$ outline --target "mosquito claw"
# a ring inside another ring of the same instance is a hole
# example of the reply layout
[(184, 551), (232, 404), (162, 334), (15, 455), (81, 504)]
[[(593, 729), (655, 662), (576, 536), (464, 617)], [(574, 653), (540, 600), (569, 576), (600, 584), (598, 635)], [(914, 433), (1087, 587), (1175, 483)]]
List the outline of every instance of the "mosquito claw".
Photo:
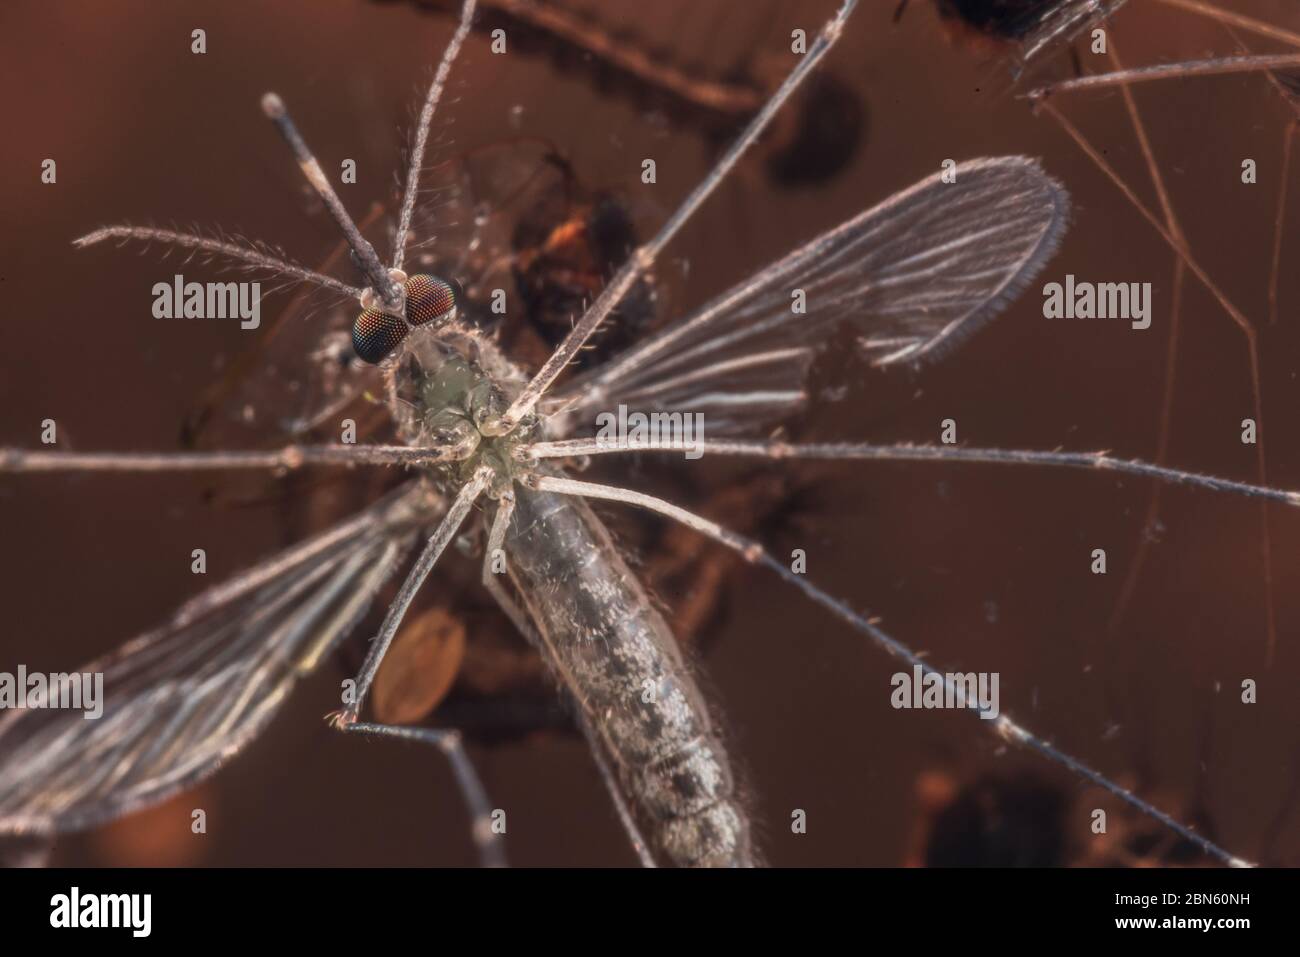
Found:
[(357, 722), (357, 715), (344, 709), (329, 713), (324, 717), (328, 725), (335, 730), (343, 731)]

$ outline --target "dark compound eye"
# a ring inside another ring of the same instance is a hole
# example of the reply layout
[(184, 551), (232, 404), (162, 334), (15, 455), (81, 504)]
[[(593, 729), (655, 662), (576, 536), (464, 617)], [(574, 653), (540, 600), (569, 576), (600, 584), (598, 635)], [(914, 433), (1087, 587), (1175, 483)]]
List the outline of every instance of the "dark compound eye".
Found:
[(353, 323), (352, 341), (356, 354), (367, 363), (377, 364), (399, 346), (413, 327), (449, 318), (456, 311), (456, 296), (454, 288), (445, 281), (427, 275), (415, 275), (406, 280), (406, 321), (374, 308), (366, 308)]
[(428, 275), (416, 275), (409, 278), (405, 287), (407, 296), (406, 317), (411, 326), (417, 326), (433, 321), (446, 319), (455, 311), (456, 305), (455, 292), (452, 286), (444, 281)]
[(380, 311), (374, 308), (367, 308), (355, 320), (352, 329), (352, 344), (357, 355), (366, 362), (376, 365), (398, 346), (410, 331), (408, 324), (401, 318)]

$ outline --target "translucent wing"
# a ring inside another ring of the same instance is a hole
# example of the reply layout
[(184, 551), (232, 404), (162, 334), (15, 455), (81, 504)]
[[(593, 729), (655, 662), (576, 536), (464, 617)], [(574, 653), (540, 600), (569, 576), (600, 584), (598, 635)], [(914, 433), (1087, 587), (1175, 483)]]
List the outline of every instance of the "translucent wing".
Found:
[(849, 324), (871, 364), (880, 367), (935, 358), (970, 334), (1014, 299), (1054, 253), (1068, 222), (1068, 193), (1030, 158), (1008, 157), (961, 163), (953, 183), (936, 174), (820, 236), (721, 295), (691, 317), (668, 328), (607, 365), (572, 381), (556, 398), (567, 406), (571, 422), (588, 421), (598, 412), (621, 403), (632, 409), (701, 412), (713, 434), (737, 433), (797, 412), (809, 399), (804, 385), (814, 357), (839, 327)]
[(81, 829), (158, 802), (208, 776), (262, 730), (297, 681), (354, 626), (407, 550), (414, 530), (430, 518), (427, 492), (410, 483), (349, 521), (275, 557), (227, 583), (208, 589), (180, 608), (166, 625), (132, 640), (105, 659), (86, 666), (82, 672), (103, 673), (102, 715), (88, 720), (81, 710), (31, 708), (9, 711), (0, 721), (0, 833), (52, 833)]

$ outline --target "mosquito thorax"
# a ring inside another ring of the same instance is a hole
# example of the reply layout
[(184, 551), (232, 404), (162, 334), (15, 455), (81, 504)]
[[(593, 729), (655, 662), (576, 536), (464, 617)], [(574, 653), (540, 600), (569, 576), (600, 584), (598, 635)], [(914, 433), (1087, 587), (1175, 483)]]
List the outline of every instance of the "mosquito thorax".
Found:
[(500, 418), (523, 383), (516, 370), (505, 362), (496, 349), (474, 329), (458, 326), (415, 329), (402, 343), (389, 370), (394, 412), (402, 440), (415, 447), (452, 449), (454, 462), (448, 469), (464, 480), (482, 465), (488, 465), (508, 483), (521, 468), (517, 448), (537, 437), (536, 417), (531, 417), (506, 435), (489, 435), (484, 424)]
[(413, 329), (423, 327), (439, 327), (455, 319), (457, 308), (455, 290), (451, 284), (434, 276), (419, 274), (409, 277), (400, 270), (390, 270), (389, 275), (402, 292), (396, 307), (389, 308), (373, 289), (366, 289), (360, 298), (363, 309), (352, 325), (352, 344), (357, 356), (367, 363), (377, 364), (390, 355), (405, 341)]

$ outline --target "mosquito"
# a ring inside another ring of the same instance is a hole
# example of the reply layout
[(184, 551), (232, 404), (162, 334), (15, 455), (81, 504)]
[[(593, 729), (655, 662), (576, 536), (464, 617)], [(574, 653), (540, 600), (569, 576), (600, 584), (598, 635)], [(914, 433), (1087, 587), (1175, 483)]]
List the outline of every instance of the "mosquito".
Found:
[[(1300, 494), (1089, 452), (795, 442), (756, 436), (809, 403), (808, 374), (819, 349), (847, 323), (874, 368), (913, 366), (943, 357), (1010, 303), (1051, 259), (1068, 225), (1069, 194), (1033, 160), (1018, 156), (970, 160), (921, 181), (818, 236), (615, 359), (562, 380), (571, 363), (838, 40), (857, 2), (844, 0), (740, 137), (653, 236), (635, 249), (547, 360), (532, 375), (511, 361), (461, 306), (452, 279), (404, 271), (417, 240), (413, 223), (431, 121), (475, 16), (476, 0), (467, 0), (420, 110), (389, 260), (384, 262), (350, 217), (277, 94), (267, 93), (261, 104), (346, 239), (363, 286), (289, 263), (260, 247), (169, 230), (109, 225), (79, 239), (80, 248), (115, 239), (173, 246), (262, 269), (357, 301), (350, 339), (358, 359), (381, 373), (395, 442), (360, 445), (289, 445), (277, 450), (152, 453), (0, 451), (0, 470), (26, 473), (379, 467), (408, 469), (414, 476), (355, 515), (188, 601), (164, 623), (83, 670), (103, 673), (106, 696), (101, 720), (36, 707), (0, 717), (0, 832), (42, 836), (80, 830), (158, 802), (208, 776), (265, 728), (298, 679), (326, 659), (412, 552), (416, 556), (331, 724), (341, 732), (428, 742), (446, 754), (470, 812), (473, 837), (485, 865), (506, 862), (490, 801), (455, 729), (396, 726), (361, 719), (366, 696), (414, 598), (464, 524), (481, 513), (486, 532), (481, 582), (543, 659), (571, 703), (633, 848), (646, 866), (755, 865), (763, 861), (715, 714), (666, 623), (589, 502), (618, 501), (670, 518), (773, 574), (909, 668), (952, 680), (865, 614), (826, 592), (755, 541), (665, 500), (627, 488), (574, 479), (574, 467), (588, 455), (682, 451), (680, 438), (610, 441), (588, 433), (593, 415), (613, 407), (703, 413), (712, 432), (698, 444), (707, 454), (768, 460), (929, 461), (1030, 465), (1122, 473), (1297, 506)], [(1108, 791), (1224, 863), (1247, 863), (1003, 713), (982, 725)], [(806, 314), (789, 305), (796, 290), (813, 305)]]

